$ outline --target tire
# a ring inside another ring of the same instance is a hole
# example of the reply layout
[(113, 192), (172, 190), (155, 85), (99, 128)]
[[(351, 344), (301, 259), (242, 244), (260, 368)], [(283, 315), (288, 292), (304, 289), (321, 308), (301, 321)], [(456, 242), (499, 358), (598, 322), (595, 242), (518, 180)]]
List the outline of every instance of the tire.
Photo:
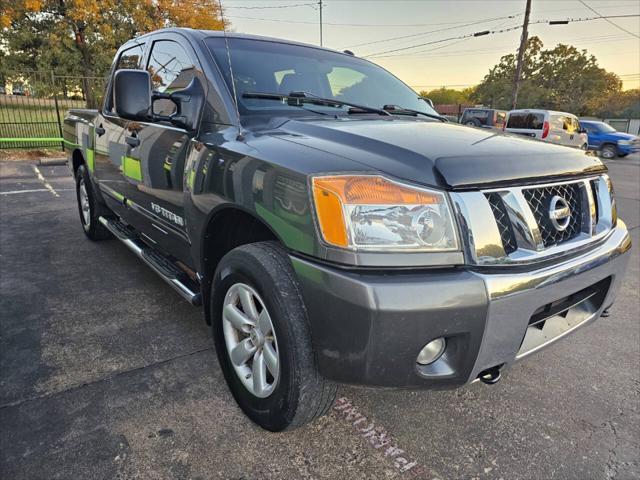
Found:
[(105, 208), (101, 206), (96, 197), (85, 165), (80, 165), (76, 173), (76, 195), (80, 219), (85, 235), (93, 241), (98, 241), (112, 238), (112, 234), (99, 222), (99, 217), (106, 214)]
[[(275, 242), (261, 242), (237, 247), (224, 256), (217, 267), (212, 284), (211, 301), (212, 330), (218, 358), (227, 383), (236, 401), (247, 416), (262, 428), (273, 432), (298, 428), (325, 414), (334, 402), (337, 390), (336, 385), (323, 379), (317, 370), (306, 311), (290, 261), (284, 250)], [(239, 359), (247, 356), (234, 355), (235, 363), (231, 358), (232, 347), (237, 340), (256, 352), (243, 365)], [(251, 316), (251, 308), (245, 308), (240, 296), (253, 294), (253, 318), (260, 318), (253, 328), (247, 325), (246, 318)], [(243, 331), (233, 327), (230, 318), (238, 319), (229, 313), (235, 310), (243, 310)], [(277, 360), (275, 370), (269, 369), (268, 352), (275, 352)], [(268, 317), (273, 333), (260, 326), (267, 322), (263, 319)], [(267, 365), (261, 375), (258, 365)], [(260, 347), (261, 334), (264, 342)], [(263, 363), (257, 360), (262, 355)]]
[(618, 154), (617, 149), (614, 145), (610, 145), (608, 144), (601, 147), (600, 154), (601, 157), (607, 159), (611, 159), (616, 158)]
[(473, 119), (467, 120), (465, 123), (465, 125), (475, 127), (480, 127), (481, 125), (480, 121), (474, 118)]

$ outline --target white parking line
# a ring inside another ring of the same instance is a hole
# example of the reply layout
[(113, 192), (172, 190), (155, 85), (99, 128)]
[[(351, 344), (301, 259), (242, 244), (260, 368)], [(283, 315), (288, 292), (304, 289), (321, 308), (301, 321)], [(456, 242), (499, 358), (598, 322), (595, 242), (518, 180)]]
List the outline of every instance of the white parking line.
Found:
[[(51, 190), (47, 189), (48, 188), (45, 188), (41, 189), (34, 189), (20, 190), (8, 191), (0, 192), (0, 195), (9, 195), (25, 193), (43, 192), (47, 192), (51, 193)], [(75, 189), (58, 189), (54, 191), (56, 192), (67, 191), (71, 191)]]
[(32, 166), (39, 180), (43, 183), (44, 187), (52, 193), (55, 197), (59, 197), (59, 195), (56, 191), (47, 181), (40, 171), (37, 166), (33, 165)]

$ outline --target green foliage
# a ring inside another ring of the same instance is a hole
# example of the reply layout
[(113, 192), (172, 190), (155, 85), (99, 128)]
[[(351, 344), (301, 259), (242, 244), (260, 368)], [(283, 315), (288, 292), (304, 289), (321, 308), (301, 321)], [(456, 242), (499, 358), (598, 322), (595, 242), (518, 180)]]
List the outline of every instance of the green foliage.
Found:
[(475, 87), (471, 87), (461, 90), (452, 89), (444, 87), (427, 91), (420, 91), (420, 96), (428, 98), (436, 105), (442, 105), (461, 104), (466, 105), (474, 103), (471, 99), (474, 92)]
[[(622, 83), (618, 76), (599, 67), (596, 58), (583, 50), (579, 50), (572, 46), (560, 44), (553, 49), (543, 50), (543, 44), (539, 38), (534, 36), (528, 40), (521, 85), (518, 97), (518, 108), (540, 108), (566, 111), (579, 115), (598, 115), (606, 106), (606, 100), (621, 93)], [(512, 86), (515, 73), (516, 56), (512, 54), (502, 57), (499, 63), (492, 68), (475, 90), (473, 97), (477, 102), (498, 108), (509, 109), (511, 105)]]
[[(220, 10), (216, 0), (95, 0), (0, 0), (2, 4), (0, 20), (0, 81), (21, 81), (16, 72), (35, 71), (51, 72), (61, 76), (83, 76), (91, 79), (62, 86), (68, 91), (81, 90), (89, 107), (96, 107), (98, 93), (95, 89), (91, 77), (105, 77), (117, 49), (126, 41), (139, 35), (159, 28), (177, 25), (194, 28), (221, 29)], [(29, 83), (31, 87), (43, 94), (47, 87), (46, 83), (36, 85)]]

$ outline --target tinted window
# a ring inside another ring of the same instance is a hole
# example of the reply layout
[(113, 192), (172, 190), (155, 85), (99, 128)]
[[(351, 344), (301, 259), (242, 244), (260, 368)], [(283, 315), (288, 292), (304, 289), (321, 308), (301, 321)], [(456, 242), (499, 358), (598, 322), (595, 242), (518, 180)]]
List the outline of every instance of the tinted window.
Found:
[(466, 110), (464, 114), (464, 121), (468, 121), (474, 118), (478, 120), (482, 125), (489, 125), (489, 116), (490, 110)]
[[(241, 114), (278, 114), (283, 112), (308, 114), (310, 110), (317, 111), (336, 111), (336, 108), (318, 105), (308, 106), (306, 110), (292, 106), (280, 100), (242, 98), (242, 94), (247, 92), (288, 94), (293, 91), (302, 91), (325, 98), (332, 98), (362, 105), (380, 108), (385, 105), (396, 105), (433, 114), (437, 113), (412, 90), (398, 79), (377, 65), (356, 57), (315, 48), (274, 42), (234, 38), (228, 38), (230, 53), (226, 51), (224, 39), (218, 38), (208, 38), (206, 42), (223, 74), (231, 91), (231, 71)], [(231, 69), (228, 63), (231, 57)]]
[(507, 128), (522, 129), (532, 129), (537, 130), (542, 129), (544, 122), (544, 113), (515, 112), (510, 114), (507, 123)]
[[(143, 49), (141, 45), (137, 45), (123, 51), (118, 59), (115, 70), (128, 69), (140, 69), (143, 56)], [(105, 111), (112, 111), (114, 102), (113, 99), (113, 94), (105, 95)], [(111, 90), (113, 86), (108, 86), (109, 90)]]
[[(195, 67), (189, 56), (182, 46), (175, 42), (163, 40), (154, 42), (148, 62), (147, 69), (151, 76), (153, 90), (160, 93), (165, 92), (170, 93), (174, 91), (183, 89), (189, 85), (195, 74)], [(170, 115), (175, 112), (176, 108), (174, 103), (168, 100), (156, 100), (154, 103), (154, 113), (162, 115)]]
[(143, 54), (142, 46), (138, 45), (122, 52), (118, 61), (117, 65), (116, 70), (125, 69), (139, 69), (141, 62)]

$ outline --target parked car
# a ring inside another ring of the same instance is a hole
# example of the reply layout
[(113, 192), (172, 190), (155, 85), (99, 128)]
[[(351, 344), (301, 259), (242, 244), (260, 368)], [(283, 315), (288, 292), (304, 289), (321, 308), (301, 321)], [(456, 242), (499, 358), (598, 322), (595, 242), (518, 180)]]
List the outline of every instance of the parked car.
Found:
[[(70, 146), (68, 163), (76, 184), (80, 223), (90, 240), (117, 238), (192, 305), (203, 305), (225, 381), (243, 411), (261, 427), (274, 431), (296, 428), (327, 412), (336, 396), (336, 383), (415, 389), (455, 388), (476, 381), (495, 384), (504, 369), (598, 318), (614, 302), (629, 258), (630, 238), (624, 222), (617, 218), (611, 182), (605, 164), (571, 149), (448, 123), (394, 75), (364, 59), (316, 46), (228, 32), (170, 29), (148, 33), (124, 44), (116, 53), (101, 110), (71, 109), (64, 121), (64, 137)], [(91, 258), (96, 276), (102, 275), (100, 250)], [(87, 289), (78, 282), (79, 295), (100, 294)]]
[(540, 140), (555, 144), (580, 148), (584, 150), (588, 149), (588, 138), (585, 130), (581, 127), (578, 119), (575, 115), (568, 113), (545, 110), (529, 109), (513, 110), (508, 112), (505, 131), (512, 133), (528, 136)]
[(502, 130), (504, 128), (507, 112), (503, 110), (490, 109), (486, 108), (466, 108), (464, 111), (459, 123), (470, 126), (488, 128), (493, 128)]
[(21, 85), (14, 85), (12, 89), (12, 94), (16, 96), (25, 96), (27, 93), (25, 88)]
[(623, 132), (619, 132), (605, 122), (586, 120), (579, 121), (588, 134), (588, 149), (598, 151), (603, 158), (611, 159), (618, 156), (623, 157), (631, 153), (640, 152), (640, 137)]

